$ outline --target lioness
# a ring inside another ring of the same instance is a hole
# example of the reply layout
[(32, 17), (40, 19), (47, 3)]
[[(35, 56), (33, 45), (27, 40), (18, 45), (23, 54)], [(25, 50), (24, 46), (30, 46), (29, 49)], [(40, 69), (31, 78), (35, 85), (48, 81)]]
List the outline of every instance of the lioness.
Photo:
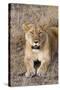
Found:
[[(33, 75), (37, 74), (38, 76), (43, 75), (45, 74), (48, 68), (48, 64), (49, 66), (51, 59), (52, 61), (52, 56), (55, 51), (56, 51), (57, 43), (57, 27), (53, 27), (43, 28), (41, 26), (38, 28), (33, 25), (35, 24), (28, 23), (24, 23), (23, 26), (23, 30), (24, 28), (26, 42), (25, 53), (24, 61), (26, 68), (27, 71), (25, 75), (27, 77), (33, 76)], [(36, 73), (34, 66), (34, 61), (38, 61), (37, 60), (41, 62), (40, 66), (38, 68)]]

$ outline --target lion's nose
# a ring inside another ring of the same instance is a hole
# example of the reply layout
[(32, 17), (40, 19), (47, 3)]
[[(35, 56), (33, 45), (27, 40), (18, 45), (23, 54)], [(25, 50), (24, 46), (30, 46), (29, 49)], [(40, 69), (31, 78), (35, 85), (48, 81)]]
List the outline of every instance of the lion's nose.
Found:
[(38, 40), (35, 40), (34, 43), (38, 43)]

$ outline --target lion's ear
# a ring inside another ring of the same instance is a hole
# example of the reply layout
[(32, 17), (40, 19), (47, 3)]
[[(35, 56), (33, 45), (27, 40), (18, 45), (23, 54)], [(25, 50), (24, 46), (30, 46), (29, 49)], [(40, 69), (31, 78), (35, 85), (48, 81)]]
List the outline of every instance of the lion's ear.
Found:
[(34, 28), (33, 24), (28, 23), (24, 23), (22, 26), (22, 27), (24, 31), (25, 32), (26, 32)]

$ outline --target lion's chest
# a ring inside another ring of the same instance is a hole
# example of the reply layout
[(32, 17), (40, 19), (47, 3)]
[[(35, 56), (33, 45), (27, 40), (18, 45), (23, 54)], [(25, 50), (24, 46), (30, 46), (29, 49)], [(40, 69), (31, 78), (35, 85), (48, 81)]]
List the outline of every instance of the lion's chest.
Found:
[(46, 51), (41, 50), (43, 51), (33, 51), (32, 54), (32, 60), (36, 61), (38, 59), (40, 61), (42, 61), (48, 58), (49, 54), (48, 51), (44, 50)]
[(43, 58), (43, 51), (39, 51), (35, 50), (36, 51), (32, 51), (32, 58), (34, 61), (38, 59), (42, 60)]

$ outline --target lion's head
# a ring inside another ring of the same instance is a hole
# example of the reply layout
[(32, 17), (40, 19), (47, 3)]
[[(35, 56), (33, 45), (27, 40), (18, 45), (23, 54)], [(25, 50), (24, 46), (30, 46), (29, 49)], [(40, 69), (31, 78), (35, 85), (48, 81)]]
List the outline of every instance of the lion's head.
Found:
[(22, 25), (24, 26), (23, 27), (25, 34), (25, 38), (26, 40), (30, 45), (33, 51), (34, 50), (38, 50), (42, 48), (46, 40), (46, 37), (47, 33), (40, 27), (38, 28), (33, 25), (35, 24), (26, 23)]

